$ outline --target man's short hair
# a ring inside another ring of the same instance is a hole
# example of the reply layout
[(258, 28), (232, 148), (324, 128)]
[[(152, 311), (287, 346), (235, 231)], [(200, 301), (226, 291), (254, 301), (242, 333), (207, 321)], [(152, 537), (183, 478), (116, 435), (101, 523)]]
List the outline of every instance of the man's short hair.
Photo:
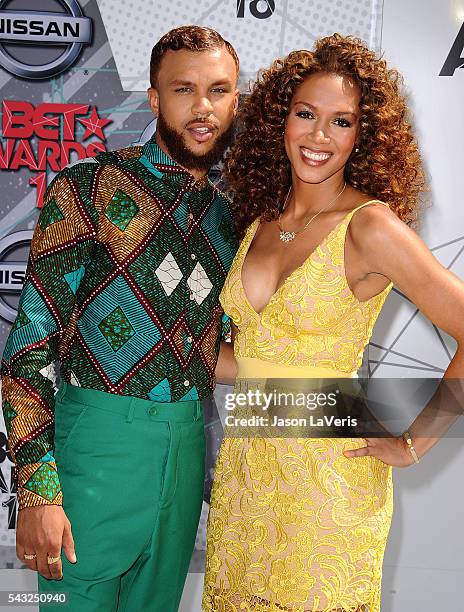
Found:
[(152, 50), (150, 64), (150, 80), (151, 86), (155, 88), (159, 69), (162, 58), (168, 50), (176, 51), (184, 49), (195, 52), (198, 52), (225, 47), (232, 57), (236, 65), (238, 74), (240, 68), (239, 63), (239, 59), (233, 46), (214, 30), (209, 28), (193, 25), (189, 25), (173, 29), (166, 33), (155, 45)]

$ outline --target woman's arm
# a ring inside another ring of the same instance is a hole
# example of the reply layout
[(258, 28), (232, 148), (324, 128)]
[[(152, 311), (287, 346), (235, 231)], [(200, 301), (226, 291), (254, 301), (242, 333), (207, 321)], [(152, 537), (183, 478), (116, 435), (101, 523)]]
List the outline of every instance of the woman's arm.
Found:
[(218, 383), (227, 384), (233, 384), (237, 374), (237, 363), (235, 359), (233, 350), (234, 342), (237, 331), (235, 324), (231, 321), (231, 342), (221, 342), (219, 355), (215, 371), (216, 379)]
[[(417, 453), (419, 457), (428, 451), (453, 424), (462, 408), (462, 382), (464, 378), (464, 282), (438, 262), (421, 239), (391, 212), (382, 207), (365, 208), (354, 216), (350, 226), (350, 244), (366, 267), (366, 278), (371, 274), (380, 274), (391, 280), (398, 289), (407, 296), (430, 321), (455, 339), (457, 343), (457, 350), (444, 374), (446, 383), (442, 383), (432, 399), (409, 429)], [(402, 466), (414, 463), (412, 455), (401, 438), (369, 439), (367, 447), (348, 452), (346, 456), (359, 456), (372, 455), (391, 465)]]

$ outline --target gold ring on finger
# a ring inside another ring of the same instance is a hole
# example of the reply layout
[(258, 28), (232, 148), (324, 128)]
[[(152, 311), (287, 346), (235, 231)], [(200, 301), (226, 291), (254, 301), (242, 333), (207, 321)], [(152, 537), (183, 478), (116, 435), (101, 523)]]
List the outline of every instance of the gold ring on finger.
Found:
[(28, 560), (32, 560), (36, 558), (36, 554), (24, 554), (24, 559)]
[(47, 562), (48, 564), (52, 564), (55, 563), (61, 559), (61, 557), (59, 556), (55, 557), (49, 556), (47, 556)]

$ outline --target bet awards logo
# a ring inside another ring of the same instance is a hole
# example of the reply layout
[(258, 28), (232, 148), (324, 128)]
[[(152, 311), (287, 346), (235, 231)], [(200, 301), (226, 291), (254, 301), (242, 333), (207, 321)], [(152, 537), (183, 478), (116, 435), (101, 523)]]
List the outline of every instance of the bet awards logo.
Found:
[[(63, 72), (76, 62), (83, 47), (92, 41), (92, 20), (84, 16), (77, 0), (54, 0), (58, 7), (64, 8), (64, 12), (40, 11), (36, 9), (36, 0), (28, 0), (32, 10), (5, 10), (12, 0), (0, 0), (0, 66), (15, 76), (30, 79), (43, 79), (53, 77)], [(58, 51), (51, 59), (51, 49)], [(24, 57), (31, 57), (25, 61)]]
[(464, 45), (464, 23), (463, 23), (457, 36), (451, 47), (448, 55), (438, 76), (453, 76), (456, 69), (464, 68), (464, 59), (463, 55)]
[(272, 16), (275, 10), (275, 0), (252, 0), (247, 2), (244, 0), (237, 0), (237, 18), (244, 18), (246, 14), (247, 9), (252, 16), (258, 19), (266, 19)]

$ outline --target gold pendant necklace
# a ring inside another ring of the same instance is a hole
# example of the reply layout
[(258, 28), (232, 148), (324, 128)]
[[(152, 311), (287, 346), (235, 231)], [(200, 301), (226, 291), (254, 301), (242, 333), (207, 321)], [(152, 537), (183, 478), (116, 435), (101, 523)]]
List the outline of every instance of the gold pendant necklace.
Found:
[(292, 188), (290, 187), (285, 200), (283, 209), (279, 215), (278, 220), (278, 226), (280, 231), (279, 238), (283, 243), (288, 243), (294, 240), (296, 236), (304, 232), (306, 229), (315, 218), (324, 211), (331, 207), (338, 199), (342, 195), (347, 185), (345, 181), (343, 187), (333, 200), (332, 200), (323, 208), (313, 215), (301, 230), (297, 231), (288, 231), (284, 230), (281, 224), (281, 219), (282, 215), (285, 210)]

